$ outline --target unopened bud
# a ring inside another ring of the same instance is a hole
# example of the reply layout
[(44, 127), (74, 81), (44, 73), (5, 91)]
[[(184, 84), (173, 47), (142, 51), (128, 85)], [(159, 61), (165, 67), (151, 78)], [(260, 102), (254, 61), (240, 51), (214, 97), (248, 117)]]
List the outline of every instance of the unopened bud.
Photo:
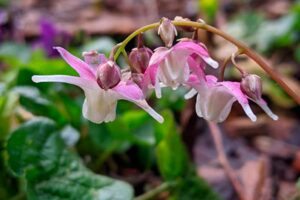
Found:
[(261, 99), (262, 91), (262, 82), (260, 77), (254, 74), (249, 74), (242, 78), (241, 84), (240, 86), (242, 91), (248, 96), (254, 100), (258, 100)]
[(161, 21), (160, 25), (158, 29), (158, 34), (159, 34), (161, 38), (164, 42), (167, 47), (171, 47), (173, 43), (175, 36), (177, 36), (177, 32), (176, 27), (172, 24), (171, 20), (170, 20), (166, 18), (162, 18)]
[[(191, 20), (187, 18), (184, 18), (180, 16), (176, 16), (174, 19), (175, 21), (182, 22), (190, 22)], [(192, 32), (196, 29), (194, 27), (188, 26), (178, 26), (183, 30), (188, 32)]]
[(105, 90), (107, 90), (114, 87), (120, 82), (121, 78), (121, 73), (119, 67), (112, 61), (110, 60), (100, 65), (97, 69), (97, 82), (100, 87)]
[(92, 51), (84, 52), (82, 54), (83, 58), (84, 56), (84, 61), (88, 64), (93, 68), (95, 68), (99, 66), (99, 64), (103, 62), (101, 55), (103, 54), (99, 54), (97, 51), (93, 50)]
[(129, 55), (129, 62), (131, 63), (132, 71), (132, 72), (139, 73), (144, 73), (147, 67), (148, 67), (149, 61), (153, 53), (151, 52), (153, 51), (146, 47), (141, 47), (143, 48), (136, 48), (132, 49), (132, 50)]
[(137, 84), (140, 88), (142, 88), (143, 76), (143, 74), (139, 73), (131, 73), (131, 78), (133, 82)]

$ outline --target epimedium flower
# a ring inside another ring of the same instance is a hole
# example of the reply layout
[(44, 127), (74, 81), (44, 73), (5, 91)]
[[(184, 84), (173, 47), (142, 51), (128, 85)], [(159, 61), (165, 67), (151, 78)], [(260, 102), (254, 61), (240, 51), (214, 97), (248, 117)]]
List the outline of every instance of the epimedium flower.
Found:
[(248, 99), (252, 100), (260, 106), (273, 120), (277, 120), (278, 116), (273, 113), (267, 105), (265, 101), (260, 97), (256, 99), (252, 98), (246, 94), (241, 90), (241, 83), (237, 82), (226, 81), (218, 82), (216, 77), (211, 75), (203, 76), (201, 80), (194, 74), (192, 74), (187, 82), (187, 84), (193, 88), (190, 92), (186, 94), (185, 98), (188, 99), (197, 94), (196, 105), (196, 112), (198, 116), (210, 121), (219, 122), (223, 122), (228, 116), (231, 110), (233, 103), (237, 101), (242, 107), (247, 116), (253, 121), (257, 119), (255, 115), (252, 111), (250, 107)]
[[(36, 75), (32, 77), (32, 80), (37, 83), (42, 82), (59, 82), (72, 84), (78, 86), (84, 91), (85, 95), (82, 111), (84, 117), (95, 123), (109, 122), (114, 120), (116, 116), (116, 108), (118, 100), (126, 100), (134, 103), (146, 111), (155, 119), (161, 123), (163, 122), (163, 118), (150, 107), (145, 100), (142, 90), (134, 83), (132, 81), (121, 78), (121, 73), (119, 68), (114, 61), (106, 59), (103, 55), (98, 55), (94, 52), (86, 53), (84, 55), (86, 62), (85, 62), (69, 53), (68, 51), (60, 47), (55, 47), (55, 48), (63, 58), (79, 75), (80, 77), (63, 75)], [(98, 67), (94, 68), (96, 62), (99, 63)], [(92, 62), (89, 62), (91, 57), (86, 56), (92, 56)]]
[[(181, 41), (169, 49), (165, 47), (160, 47), (156, 49), (149, 62), (149, 65), (144, 74), (144, 81), (143, 83), (144, 91), (148, 89), (149, 86), (154, 86), (157, 98), (161, 98), (161, 86), (171, 87), (175, 89), (180, 85), (185, 83), (188, 79), (191, 72), (195, 72), (197, 74), (201, 74), (204, 69), (205, 64), (208, 64), (214, 68), (218, 68), (218, 63), (211, 58), (207, 50), (203, 44), (192, 41)], [(190, 60), (194, 61), (198, 65), (190, 65)]]

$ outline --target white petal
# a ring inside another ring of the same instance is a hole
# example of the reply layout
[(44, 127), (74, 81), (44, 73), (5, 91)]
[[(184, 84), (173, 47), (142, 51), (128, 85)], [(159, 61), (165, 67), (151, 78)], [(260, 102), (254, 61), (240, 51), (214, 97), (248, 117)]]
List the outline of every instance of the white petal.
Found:
[(218, 62), (217, 62), (210, 57), (204, 57), (203, 55), (202, 59), (208, 64), (212, 67), (215, 68), (215, 69), (219, 67), (219, 66)]
[(95, 123), (99, 123), (112, 121), (115, 119), (116, 111), (117, 98), (114, 92), (105, 91), (100, 88), (94, 80), (86, 79), (79, 77), (60, 75), (53, 75), (51, 76), (33, 76), (32, 79), (35, 82), (60, 82), (72, 84), (82, 88), (85, 94), (86, 98), (83, 104), (82, 112), (84, 117), (91, 121)]
[(187, 99), (191, 99), (193, 97), (197, 94), (197, 89), (196, 91), (193, 87), (189, 92), (184, 95), (184, 97), (187, 101)]
[(196, 113), (199, 117), (203, 117), (203, 116), (200, 105), (201, 103), (201, 99), (199, 98), (201, 98), (199, 94), (199, 92), (196, 99), (196, 106), (195, 104)]
[(157, 98), (161, 98), (161, 89), (160, 84), (158, 79), (158, 75), (156, 76), (155, 87), (155, 93)]
[(83, 115), (84, 117), (95, 123), (109, 122), (114, 120), (116, 116), (116, 112), (117, 98), (114, 92), (106, 91), (100, 89), (99, 91), (87, 90), (85, 92), (86, 98), (83, 105), (83, 111), (82, 109)]
[(234, 98), (233, 96), (232, 99), (228, 101), (226, 105), (225, 105), (223, 109), (219, 115), (217, 122), (223, 122), (228, 116), (231, 110), (232, 106), (232, 105), (236, 100), (235, 96)]
[(154, 109), (151, 108), (145, 100), (137, 100), (139, 101), (134, 101), (135, 105), (136, 104), (143, 109), (148, 113), (155, 119), (160, 123), (163, 123), (164, 121), (163, 117), (157, 113)]
[(96, 82), (92, 80), (74, 76), (60, 75), (36, 75), (32, 76), (32, 81), (37, 83), (44, 82), (56, 82), (72, 84), (77, 86), (83, 89), (95, 89), (99, 88), (99, 87)]
[(251, 109), (249, 105), (250, 104), (241, 104), (242, 107), (247, 116), (251, 119), (251, 121), (255, 122), (257, 119), (257, 118)]
[(258, 101), (255, 101), (266, 113), (268, 116), (274, 120), (278, 120), (279, 118), (278, 116), (274, 114), (264, 101), (262, 99)]

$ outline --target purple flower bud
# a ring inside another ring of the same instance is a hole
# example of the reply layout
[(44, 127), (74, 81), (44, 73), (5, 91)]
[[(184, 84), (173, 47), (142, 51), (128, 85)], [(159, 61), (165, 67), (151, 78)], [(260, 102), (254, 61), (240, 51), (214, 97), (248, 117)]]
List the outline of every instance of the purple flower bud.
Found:
[(100, 65), (99, 66), (97, 69), (97, 82), (100, 87), (105, 90), (107, 90), (116, 86), (121, 80), (121, 73), (119, 67), (112, 61), (110, 60)]
[(84, 56), (84, 61), (91, 66), (91, 67), (96, 69), (99, 65), (100, 64), (104, 62), (105, 60), (105, 58), (103, 54), (99, 54), (97, 51), (93, 50), (92, 51), (84, 52), (82, 54), (83, 58)]
[(144, 73), (149, 63), (149, 61), (153, 53), (152, 50), (146, 47), (141, 47), (143, 48), (136, 48), (132, 49), (132, 50), (129, 55), (129, 62), (131, 63), (132, 71), (132, 72), (137, 73)]
[(158, 34), (159, 34), (161, 38), (164, 42), (167, 47), (171, 47), (173, 43), (175, 36), (177, 36), (177, 32), (176, 28), (171, 21), (171, 20), (168, 19), (163, 17), (161, 20), (160, 26), (159, 26), (158, 30)]
[(143, 88), (143, 83), (142, 85), (143, 79), (143, 74), (139, 73), (131, 73), (131, 78), (133, 82), (137, 84), (140, 88)]
[(262, 82), (260, 77), (254, 74), (249, 74), (242, 78), (242, 80), (240, 86), (242, 91), (248, 96), (254, 100), (258, 100), (261, 99), (262, 91)]

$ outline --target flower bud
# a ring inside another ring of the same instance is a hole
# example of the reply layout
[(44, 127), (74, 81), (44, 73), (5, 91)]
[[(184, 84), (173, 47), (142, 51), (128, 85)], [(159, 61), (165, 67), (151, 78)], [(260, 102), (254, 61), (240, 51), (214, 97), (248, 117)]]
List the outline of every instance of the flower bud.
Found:
[(145, 47), (141, 47), (143, 48), (136, 48), (132, 49), (132, 50), (129, 55), (129, 62), (131, 63), (132, 71), (132, 72), (137, 73), (144, 73), (149, 63), (149, 61), (153, 53), (152, 52), (149, 48)]
[(96, 68), (101, 62), (100, 55), (97, 51), (93, 50), (92, 51), (84, 52), (82, 54), (83, 58), (84, 56), (84, 61), (88, 64), (93, 68)]
[[(190, 22), (191, 20), (187, 18), (184, 18), (180, 16), (176, 16), (174, 19), (175, 21), (182, 22)], [(195, 31), (195, 28), (190, 26), (179, 26), (180, 28), (181, 29), (188, 32), (192, 32)]]
[(121, 78), (121, 73), (119, 67), (112, 61), (110, 60), (100, 65), (97, 69), (97, 82), (100, 87), (105, 90), (107, 90), (114, 87), (120, 82)]
[(258, 100), (261, 99), (262, 91), (262, 82), (260, 77), (254, 74), (249, 74), (242, 78), (241, 84), (240, 86), (242, 91), (248, 96), (254, 100)]
[(137, 84), (140, 88), (143, 88), (142, 81), (143, 83), (143, 74), (139, 73), (131, 73), (131, 78), (133, 82)]
[(171, 20), (168, 19), (163, 17), (161, 20), (160, 25), (158, 29), (158, 34), (159, 34), (161, 38), (164, 42), (167, 47), (171, 47), (173, 43), (175, 36), (177, 36), (177, 32), (176, 27), (172, 24)]

